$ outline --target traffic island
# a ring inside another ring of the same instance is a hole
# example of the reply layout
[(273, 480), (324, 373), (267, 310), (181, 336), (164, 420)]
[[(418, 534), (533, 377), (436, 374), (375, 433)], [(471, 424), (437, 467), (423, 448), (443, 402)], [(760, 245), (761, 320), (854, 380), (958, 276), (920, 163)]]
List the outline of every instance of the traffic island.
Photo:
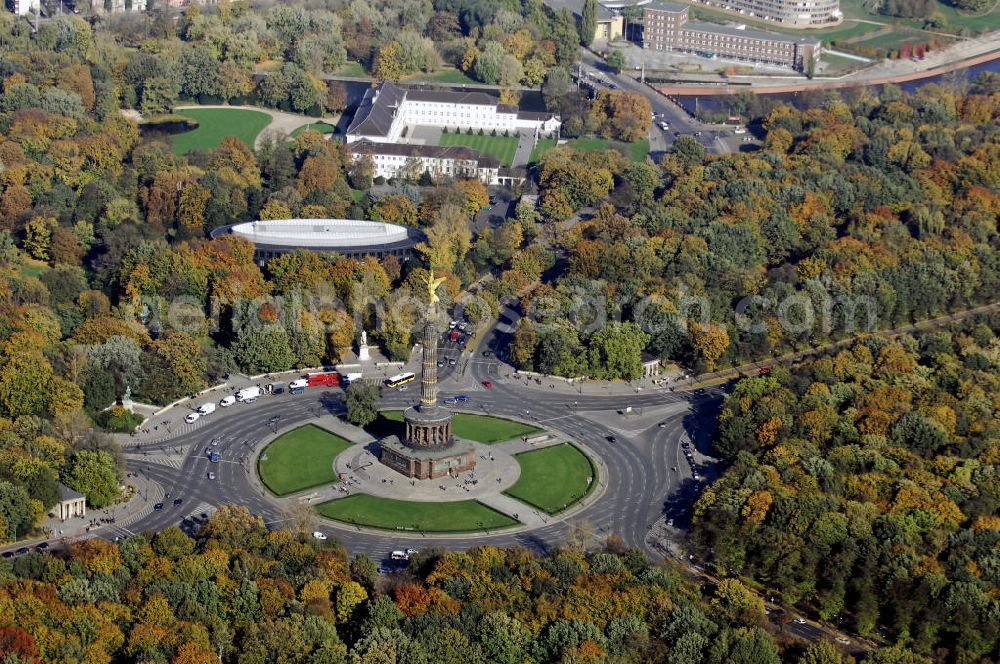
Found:
[(267, 445), (258, 458), (257, 465), (258, 474), (265, 487), (277, 496), (285, 496), (299, 491), (337, 482), (338, 478), (334, 470), (334, 461), (339, 455), (353, 446), (351, 442), (311, 423), (280, 435)]
[(596, 484), (596, 471), (589, 457), (569, 442), (517, 454), (513, 457), (520, 466), (520, 479), (504, 493), (508, 496), (538, 508), (551, 515), (563, 511), (585, 497)]
[(519, 524), (516, 520), (475, 500), (468, 500), (449, 502), (424, 502), (400, 500), (362, 494), (358, 494), (318, 505), (317, 510), (323, 516), (354, 525), (394, 531), (410, 531), (416, 533), (456, 533), (482, 531), (510, 527)]

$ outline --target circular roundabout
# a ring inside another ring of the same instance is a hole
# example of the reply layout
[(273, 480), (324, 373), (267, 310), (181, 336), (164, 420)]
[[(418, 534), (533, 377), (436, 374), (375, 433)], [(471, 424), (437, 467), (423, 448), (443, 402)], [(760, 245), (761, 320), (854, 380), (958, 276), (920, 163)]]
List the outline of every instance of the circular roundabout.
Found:
[(583, 504), (597, 485), (599, 460), (563, 435), (515, 420), (469, 413), (454, 412), (454, 444), (448, 448), (472, 455), (472, 463), (438, 472), (432, 477), (420, 478), (409, 476), (391, 463), (393, 446), (405, 427), (401, 411), (383, 411), (366, 431), (332, 418), (301, 426), (278, 435), (263, 448), (255, 464), (260, 481), (275, 498), (308, 503), (323, 517), (344, 527), (377, 529), (418, 535), (490, 532), (502, 529), (523, 530), (544, 526), (553, 517)]

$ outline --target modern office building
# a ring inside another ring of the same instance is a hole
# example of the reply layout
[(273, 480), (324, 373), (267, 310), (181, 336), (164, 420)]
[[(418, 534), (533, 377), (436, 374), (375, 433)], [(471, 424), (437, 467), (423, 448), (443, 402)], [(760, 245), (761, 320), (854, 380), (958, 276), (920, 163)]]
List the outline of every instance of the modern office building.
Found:
[(416, 229), (382, 222), (346, 219), (283, 219), (248, 222), (220, 227), (211, 232), (212, 239), (227, 234), (248, 239), (255, 244), (255, 260), (262, 266), (272, 259), (298, 249), (307, 249), (321, 253), (334, 253), (348, 257), (360, 258), (370, 256), (381, 258), (390, 254), (404, 261), (411, 255), (416, 244), (426, 239), (423, 233)]
[(821, 43), (817, 38), (796, 37), (738, 26), (729, 26), (689, 20), (689, 8), (685, 5), (655, 2), (645, 7), (643, 21), (643, 47), (651, 50), (688, 52), (705, 57), (721, 57), (734, 60), (783, 66), (800, 71), (808, 71), (811, 63), (815, 65), (821, 53)]
[(361, 140), (383, 143), (395, 143), (400, 140), (406, 127), (417, 125), (504, 132), (516, 133), (523, 129), (533, 130), (538, 137), (556, 132), (560, 125), (559, 117), (550, 113), (519, 110), (516, 106), (500, 104), (498, 98), (480, 91), (412, 90), (402, 88), (390, 82), (383, 82), (366, 92), (346, 133), (348, 143)]
[(824, 27), (840, 23), (844, 17), (839, 6), (839, 0), (691, 0), (696, 3), (783, 26), (798, 28)]

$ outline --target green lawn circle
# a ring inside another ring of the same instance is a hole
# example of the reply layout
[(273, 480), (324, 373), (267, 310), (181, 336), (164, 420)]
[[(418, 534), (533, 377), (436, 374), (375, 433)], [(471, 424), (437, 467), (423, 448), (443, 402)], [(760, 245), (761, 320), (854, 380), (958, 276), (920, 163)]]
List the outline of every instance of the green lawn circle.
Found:
[(334, 458), (352, 446), (349, 441), (312, 424), (308, 424), (283, 434), (267, 445), (258, 458), (257, 465), (258, 474), (267, 489), (277, 496), (282, 496), (338, 481), (333, 466)]
[(597, 472), (591, 459), (577, 447), (567, 442), (531, 451), (523, 452), (514, 456), (520, 467), (519, 480), (503, 493), (551, 514), (557, 514), (585, 497), (597, 483)]

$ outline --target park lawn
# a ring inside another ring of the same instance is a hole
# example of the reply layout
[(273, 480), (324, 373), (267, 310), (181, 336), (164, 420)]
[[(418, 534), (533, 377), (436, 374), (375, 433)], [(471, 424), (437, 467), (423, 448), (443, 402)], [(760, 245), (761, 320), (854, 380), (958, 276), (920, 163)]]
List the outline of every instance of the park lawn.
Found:
[(514, 457), (520, 466), (521, 472), (518, 481), (504, 493), (508, 495), (552, 514), (559, 512), (586, 495), (594, 483), (595, 471), (588, 457), (576, 447), (568, 443), (558, 445), (518, 454)]
[[(541, 429), (527, 424), (507, 419), (483, 415), (464, 413), (454, 413), (452, 423), (453, 434), (457, 437), (485, 444), (491, 444), (525, 436), (540, 433)], [(381, 411), (382, 418), (395, 422), (403, 422), (402, 411)]]
[(363, 190), (351, 189), (351, 196), (354, 203), (358, 205), (362, 205), (367, 195), (367, 192)]
[(312, 123), (299, 127), (292, 131), (291, 137), (295, 137), (302, 133), (303, 131), (310, 130), (316, 131), (322, 134), (330, 134), (336, 132), (336, 127), (324, 122), (318, 122), (316, 123)]
[(481, 135), (473, 134), (472, 135), (451, 133), (442, 133), (438, 144), (444, 146), (457, 145), (466, 146), (497, 158), (503, 166), (508, 167), (512, 164), (519, 140), (517, 136), (495, 136), (488, 134)]
[(904, 42), (909, 42), (915, 44), (929, 41), (934, 38), (942, 42), (951, 41), (946, 38), (920, 31), (901, 28), (886, 34), (876, 36), (870, 39), (854, 42), (852, 46), (860, 46), (890, 50), (895, 50), (901, 48)]
[(427, 502), (405, 501), (359, 494), (317, 505), (318, 512), (326, 517), (349, 523), (391, 530), (401, 529), (426, 532), (464, 532), (507, 527), (517, 525), (517, 521), (475, 500), (451, 502)]
[(436, 72), (430, 73), (422, 73), (407, 79), (408, 81), (419, 82), (430, 82), (448, 84), (474, 84), (479, 82), (471, 78), (461, 71), (453, 67), (448, 67)]
[(335, 457), (352, 446), (350, 442), (312, 424), (300, 427), (282, 435), (269, 444), (258, 459), (258, 473), (265, 486), (273, 493), (280, 496), (338, 481), (333, 468), (333, 461)]
[[(633, 143), (625, 143), (608, 139), (584, 137), (566, 140), (565, 145), (580, 151), (602, 151), (614, 149), (623, 150), (632, 161), (639, 162), (643, 161), (649, 152), (649, 141), (644, 139)], [(546, 151), (556, 146), (556, 139), (539, 139), (533, 149), (530, 158), (531, 163), (537, 162)]]
[(826, 63), (826, 67), (824, 71), (824, 75), (833, 75), (849, 71), (866, 65), (866, 63), (848, 58), (824, 52), (821, 57), (822, 62)]
[(195, 149), (210, 150), (216, 147), (228, 136), (236, 136), (252, 149), (257, 136), (271, 121), (271, 116), (261, 111), (228, 108), (218, 109), (209, 109), (188, 109), (178, 110), (177, 114), (192, 118), (198, 121), (199, 125), (196, 129), (171, 136), (171, 141), (176, 154), (181, 155)]
[(368, 75), (361, 64), (355, 61), (349, 61), (342, 67), (334, 72), (332, 73), (337, 76), (360, 78), (366, 78)]

